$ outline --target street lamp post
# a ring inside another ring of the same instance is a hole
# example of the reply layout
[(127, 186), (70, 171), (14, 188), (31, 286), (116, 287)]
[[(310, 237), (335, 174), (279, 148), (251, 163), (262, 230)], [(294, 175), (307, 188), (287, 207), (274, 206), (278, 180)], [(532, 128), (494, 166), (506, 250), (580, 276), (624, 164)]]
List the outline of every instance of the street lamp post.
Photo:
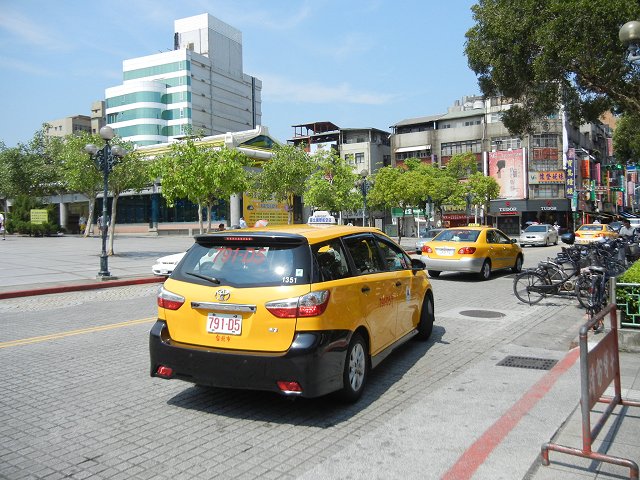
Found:
[(108, 267), (108, 258), (106, 250), (107, 228), (104, 228), (106, 223), (107, 215), (108, 179), (114, 165), (127, 153), (121, 146), (117, 145), (111, 146), (110, 142), (116, 134), (110, 126), (105, 126), (100, 129), (99, 133), (106, 145), (99, 149), (95, 144), (87, 144), (84, 149), (91, 157), (98, 169), (102, 170), (104, 184), (103, 197), (102, 220), (102, 249), (100, 257), (100, 270), (98, 274), (98, 279), (107, 279), (111, 277)]
[(619, 29), (619, 38), (622, 43), (627, 46), (628, 55), (626, 60), (633, 65), (640, 66), (640, 22), (635, 20), (626, 23)]
[(358, 182), (358, 185), (361, 191), (363, 198), (363, 226), (366, 226), (367, 212), (367, 208), (366, 197), (369, 190), (372, 184), (367, 178), (369, 174), (368, 170), (364, 169), (359, 173), (361, 178)]
[(473, 199), (471, 192), (468, 192), (465, 197), (466, 203), (466, 219), (468, 225), (469, 223), (470, 211), (471, 203)]

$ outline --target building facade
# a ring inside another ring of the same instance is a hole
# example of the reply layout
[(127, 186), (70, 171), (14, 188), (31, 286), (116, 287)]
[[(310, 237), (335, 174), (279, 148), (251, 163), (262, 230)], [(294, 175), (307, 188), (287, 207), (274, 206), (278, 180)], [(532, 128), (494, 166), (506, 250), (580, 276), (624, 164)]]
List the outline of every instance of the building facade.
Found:
[(91, 117), (84, 115), (76, 115), (74, 116), (67, 117), (60, 119), (53, 120), (45, 122), (49, 125), (46, 133), (50, 136), (57, 137), (63, 137), (70, 134), (76, 134), (80, 132), (84, 132), (91, 133)]
[[(380, 168), (391, 164), (390, 132), (372, 128), (341, 128), (331, 122), (323, 121), (294, 125), (294, 136), (287, 142), (296, 145), (304, 145), (307, 152), (314, 153), (321, 149), (331, 149), (351, 166), (355, 174), (365, 177), (374, 174)], [(365, 223), (364, 212), (361, 210), (356, 212), (343, 212), (342, 221), (356, 224), (360, 222)], [(384, 214), (380, 212), (368, 212), (372, 218), (371, 223), (382, 229), (384, 221)], [(367, 183), (363, 181), (359, 188), (364, 189), (366, 194)], [(306, 209), (304, 216), (309, 216), (312, 212)]]
[[(470, 152), (475, 155), (479, 171), (496, 179), (500, 187), (500, 197), (492, 201), (488, 212), (481, 212), (481, 217), (512, 235), (517, 235), (527, 222), (558, 222), (561, 226), (573, 228), (576, 222), (584, 223), (596, 218), (616, 215), (620, 200), (610, 189), (614, 177), (604, 175), (602, 166), (612, 163), (610, 146), (611, 129), (602, 123), (579, 126), (570, 126), (561, 111), (536, 124), (533, 133), (520, 137), (511, 135), (501, 121), (501, 114), (512, 106), (510, 100), (503, 97), (487, 98), (471, 96), (458, 101), (443, 114), (403, 120), (392, 126), (391, 148), (394, 166), (409, 158), (417, 158), (444, 168), (454, 154)], [(469, 213), (449, 209), (442, 220), (447, 225), (458, 225), (467, 221)]]
[(139, 146), (165, 143), (190, 133), (201, 133), (205, 136), (252, 129), (261, 124), (261, 98), (262, 84), (260, 80), (243, 72), (242, 35), (238, 30), (207, 13), (174, 21), (174, 50), (157, 54), (125, 60), (123, 64), (123, 84), (106, 89), (106, 123), (113, 127), (118, 136)]

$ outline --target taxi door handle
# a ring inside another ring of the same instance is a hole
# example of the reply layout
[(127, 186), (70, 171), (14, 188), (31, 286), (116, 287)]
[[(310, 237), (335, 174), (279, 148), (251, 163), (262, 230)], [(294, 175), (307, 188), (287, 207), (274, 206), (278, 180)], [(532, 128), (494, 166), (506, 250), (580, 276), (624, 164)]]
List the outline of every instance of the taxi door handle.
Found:
[(366, 286), (365, 286), (361, 288), (361, 291), (364, 293), (368, 293), (370, 291), (370, 287)]
[(397, 281), (395, 284), (396, 287), (398, 287), (402, 285), (402, 282), (401, 281)]

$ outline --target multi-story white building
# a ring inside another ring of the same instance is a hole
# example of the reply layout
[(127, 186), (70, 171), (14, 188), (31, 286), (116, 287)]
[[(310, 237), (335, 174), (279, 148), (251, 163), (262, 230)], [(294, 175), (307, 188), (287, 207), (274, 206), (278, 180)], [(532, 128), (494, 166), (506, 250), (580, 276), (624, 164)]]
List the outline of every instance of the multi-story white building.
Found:
[(261, 124), (261, 81), (243, 72), (242, 43), (241, 32), (209, 14), (204, 14), (176, 20), (174, 24), (174, 50), (152, 55), (131, 59), (123, 61), (123, 84), (106, 89), (106, 122), (115, 129), (117, 135), (140, 146), (165, 143), (190, 133), (201, 133), (205, 136), (252, 129)]

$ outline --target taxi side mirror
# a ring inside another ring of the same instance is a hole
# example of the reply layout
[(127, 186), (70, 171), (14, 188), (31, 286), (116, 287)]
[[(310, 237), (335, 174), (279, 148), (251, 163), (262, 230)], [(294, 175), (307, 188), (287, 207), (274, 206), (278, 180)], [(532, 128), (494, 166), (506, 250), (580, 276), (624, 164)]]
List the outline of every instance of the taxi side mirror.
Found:
[(413, 271), (420, 270), (424, 270), (426, 267), (426, 265), (421, 259), (411, 258), (411, 266)]

